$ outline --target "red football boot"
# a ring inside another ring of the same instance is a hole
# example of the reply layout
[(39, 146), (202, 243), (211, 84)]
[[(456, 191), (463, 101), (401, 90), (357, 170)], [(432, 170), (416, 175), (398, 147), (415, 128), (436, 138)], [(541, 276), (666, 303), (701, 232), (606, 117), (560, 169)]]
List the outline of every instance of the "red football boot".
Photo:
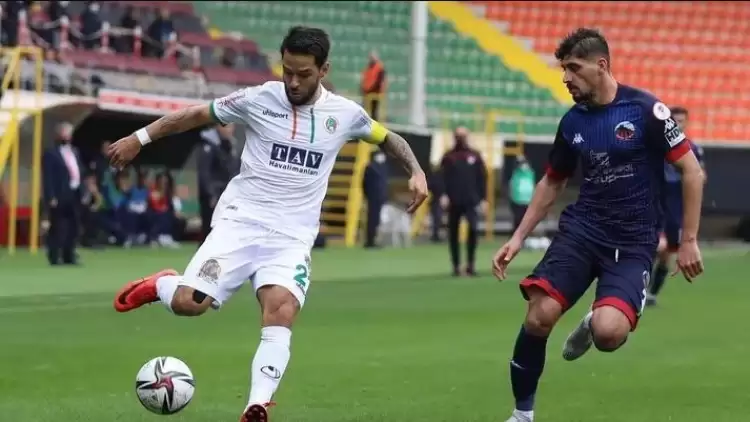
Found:
[(245, 411), (240, 420), (240, 422), (268, 422), (269, 420), (268, 413), (267, 409), (275, 405), (275, 402), (269, 402), (264, 405), (258, 404), (254, 404), (248, 407)]
[(155, 302), (159, 300), (156, 287), (156, 281), (163, 276), (171, 276), (178, 275), (177, 271), (169, 269), (158, 272), (150, 276), (127, 283), (117, 294), (114, 301), (114, 307), (117, 312), (127, 312), (147, 304)]

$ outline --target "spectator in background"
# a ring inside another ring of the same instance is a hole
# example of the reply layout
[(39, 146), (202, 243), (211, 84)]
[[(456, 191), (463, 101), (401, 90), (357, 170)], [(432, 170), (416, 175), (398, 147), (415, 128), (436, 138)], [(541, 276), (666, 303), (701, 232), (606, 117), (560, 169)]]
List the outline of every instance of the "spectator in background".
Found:
[(361, 82), (361, 92), (363, 99), (363, 106), (373, 119), (378, 120), (380, 117), (380, 107), (382, 98), (386, 90), (386, 71), (384, 65), (379, 59), (376, 52), (370, 52), (368, 64), (366, 68), (362, 73)]
[(453, 272), (455, 276), (461, 276), (459, 246), (459, 228), (461, 219), (466, 218), (469, 228), (467, 243), (467, 265), (464, 270), (466, 275), (475, 276), (475, 254), (478, 238), (478, 212), (486, 207), (486, 193), (487, 171), (483, 160), (479, 152), (471, 148), (468, 141), (469, 131), (463, 127), (459, 127), (454, 131), (455, 147), (446, 153), (441, 162), (441, 171), (445, 188), (445, 192), (441, 199), (441, 205), (448, 210), (448, 228), (451, 260), (453, 265)]
[(513, 232), (517, 229), (528, 207), (534, 192), (536, 183), (536, 177), (534, 171), (531, 167), (526, 159), (522, 154), (517, 157), (517, 163), (510, 178), (510, 205), (513, 218)]
[(117, 223), (112, 217), (109, 207), (109, 201), (101, 191), (99, 187), (99, 183), (94, 173), (89, 173), (86, 177), (82, 197), (82, 216), (81, 220), (83, 228), (82, 245), (89, 247), (97, 247), (101, 245), (101, 234), (107, 235), (107, 243), (113, 243), (122, 244), (125, 240), (122, 231)]
[(149, 228), (148, 211), (148, 191), (145, 185), (144, 175), (139, 172), (136, 185), (133, 186), (130, 173), (126, 171), (121, 171), (118, 175), (116, 180), (117, 188), (115, 203), (117, 204), (116, 209), (116, 218), (122, 227), (126, 238), (124, 245), (128, 248), (134, 244), (140, 245), (145, 243), (148, 239)]
[(234, 50), (230, 49), (224, 49), (221, 53), (221, 57), (220, 61), (222, 66), (228, 68), (232, 69), (236, 67), (237, 59), (237, 54)]
[(363, 190), (367, 203), (367, 221), (366, 236), (364, 248), (376, 248), (376, 239), (381, 218), (381, 212), (388, 199), (388, 164), (384, 151), (378, 150), (372, 153), (370, 161), (365, 170), (363, 180)]
[(173, 235), (177, 221), (177, 217), (175, 213), (173, 199), (174, 195), (168, 174), (164, 172), (157, 175), (149, 193), (149, 204), (152, 216), (151, 221), (151, 240), (160, 246), (174, 248), (180, 245), (175, 241)]
[[(48, 2), (46, 12), (50, 22), (56, 22), (65, 17), (71, 18), (68, 9), (69, 1), (58, 1), (54, 0)], [(60, 34), (61, 30), (60, 27), (53, 27), (48, 31), (44, 31), (45, 33), (42, 37), (51, 44), (52, 48), (56, 49), (60, 49)]]
[(146, 56), (159, 58), (163, 56), (165, 49), (165, 47), (169, 42), (171, 35), (174, 31), (174, 26), (168, 9), (161, 8), (159, 14), (149, 26), (145, 34), (156, 44), (146, 43), (144, 45), (144, 52)]
[(83, 166), (76, 148), (72, 146), (73, 125), (67, 122), (58, 124), (56, 134), (56, 144), (45, 151), (43, 157), (43, 194), (45, 203), (48, 209), (50, 227), (47, 236), (47, 253), (49, 262), (52, 266), (59, 264), (62, 257), (62, 264), (77, 264), (75, 249), (78, 236)]
[(106, 140), (101, 143), (100, 149), (89, 158), (89, 170), (94, 173), (101, 187), (108, 178), (111, 182), (112, 175), (111, 177), (112, 170), (109, 164), (109, 160), (106, 154), (107, 148), (111, 145), (111, 141)]
[[(138, 15), (136, 14), (136, 10), (131, 6), (127, 6), (119, 24), (121, 28), (131, 31), (134, 31), (139, 25)], [(134, 49), (134, 36), (131, 34), (124, 34), (117, 37), (115, 41), (115, 48), (118, 53), (133, 53)]]
[(234, 126), (230, 124), (225, 126), (219, 125), (213, 128), (204, 130), (201, 134), (203, 142), (199, 152), (198, 164), (199, 203), (202, 228), (202, 238), (204, 240), (210, 230), (211, 218), (219, 197), (229, 182), (239, 171), (240, 160), (234, 144)]
[(97, 1), (89, 1), (86, 8), (80, 17), (80, 30), (82, 38), (80, 41), (80, 46), (87, 50), (91, 50), (101, 46), (101, 39), (98, 33), (101, 31), (103, 23), (100, 14), (100, 10), (101, 4)]
[(28, 10), (30, 2), (26, 1), (5, 1), (3, 5), (2, 22), (2, 45), (4, 46), (15, 47), (18, 43), (19, 12)]

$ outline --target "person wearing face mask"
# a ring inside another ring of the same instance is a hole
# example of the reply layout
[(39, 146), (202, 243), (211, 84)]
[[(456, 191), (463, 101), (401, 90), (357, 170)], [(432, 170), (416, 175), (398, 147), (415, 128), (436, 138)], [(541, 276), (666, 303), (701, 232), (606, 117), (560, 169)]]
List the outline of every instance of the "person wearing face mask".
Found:
[(442, 157), (440, 173), (443, 177), (444, 194), (440, 198), (441, 206), (448, 211), (448, 228), (451, 258), (454, 276), (461, 275), (459, 247), (459, 227), (461, 218), (466, 218), (469, 228), (467, 243), (467, 263), (464, 273), (471, 276), (476, 275), (475, 266), (475, 253), (478, 239), (477, 228), (479, 211), (486, 211), (486, 202), (487, 170), (480, 153), (469, 146), (468, 142), (469, 130), (463, 127), (459, 127), (454, 132), (455, 146)]
[(372, 248), (377, 247), (375, 242), (380, 222), (381, 210), (386, 203), (388, 198), (388, 164), (384, 152), (379, 149), (372, 153), (371, 160), (365, 170), (363, 181), (363, 191), (368, 204), (365, 248)]
[(533, 195), (536, 183), (535, 173), (524, 156), (520, 155), (517, 159), (517, 165), (512, 174), (510, 181), (510, 203), (513, 220), (513, 231), (517, 229), (524, 215)]
[(43, 179), (43, 197), (48, 210), (50, 227), (47, 236), (47, 254), (50, 265), (60, 264), (60, 258), (63, 264), (76, 264), (76, 255), (75, 250), (79, 229), (79, 206), (81, 202), (81, 190), (83, 165), (78, 152), (72, 145), (73, 125), (66, 122), (58, 125), (56, 131), (56, 145), (49, 148), (44, 152), (42, 163)]

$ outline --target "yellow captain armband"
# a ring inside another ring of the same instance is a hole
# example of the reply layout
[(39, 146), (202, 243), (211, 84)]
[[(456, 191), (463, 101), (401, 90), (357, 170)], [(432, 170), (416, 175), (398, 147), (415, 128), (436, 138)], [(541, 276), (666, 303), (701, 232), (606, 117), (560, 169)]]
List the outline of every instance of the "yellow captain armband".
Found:
[(387, 135), (388, 131), (383, 125), (378, 122), (373, 120), (371, 126), (370, 135), (363, 140), (368, 143), (375, 144), (380, 144), (384, 142)]

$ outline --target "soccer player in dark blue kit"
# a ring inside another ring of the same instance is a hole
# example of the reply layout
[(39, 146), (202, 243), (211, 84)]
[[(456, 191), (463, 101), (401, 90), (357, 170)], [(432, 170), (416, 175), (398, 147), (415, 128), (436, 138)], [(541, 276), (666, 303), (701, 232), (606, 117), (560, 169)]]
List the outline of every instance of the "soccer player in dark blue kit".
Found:
[[(669, 270), (669, 261), (673, 254), (677, 252), (679, 246), (682, 229), (683, 202), (682, 193), (682, 176), (676, 167), (667, 162), (665, 169), (665, 184), (662, 196), (664, 209), (664, 223), (658, 246), (655, 270), (646, 297), (646, 306), (656, 305), (656, 298), (665, 283)], [(671, 112), (675, 121), (682, 131), (686, 134), (689, 118), (688, 110), (683, 107), (672, 107)], [(691, 142), (691, 147), (705, 173), (705, 167), (703, 159), (703, 149), (696, 144)]]
[(568, 339), (563, 353), (568, 361), (579, 357), (593, 345), (600, 351), (613, 352), (624, 344), (630, 331), (634, 330), (642, 310), (657, 245), (661, 219), (660, 191), (663, 184), (665, 158), (682, 172), (684, 205), (683, 232), (677, 263), (686, 278), (691, 279), (702, 273), (703, 266), (697, 240), (703, 184), (702, 170), (667, 106), (646, 92), (617, 83), (611, 71), (609, 47), (604, 37), (595, 29), (578, 29), (561, 41), (556, 54), (564, 73), (563, 80), (576, 103), (561, 119), (550, 156), (547, 172), (538, 185), (523, 220), (510, 240), (498, 250), (493, 260), (493, 272), (501, 280), (505, 279), (507, 266), (522, 248), (523, 240), (549, 211), (551, 206), (579, 164), (583, 175), (579, 198), (565, 209), (560, 218), (558, 233), (541, 261), (529, 276), (520, 283), (521, 291), (528, 302), (528, 310), (516, 341), (510, 366), (511, 383), (516, 407), (508, 422), (532, 422), (534, 417), (534, 399), (545, 361), (547, 339), (560, 317), (581, 298), (594, 279), (598, 280), (592, 310)]

